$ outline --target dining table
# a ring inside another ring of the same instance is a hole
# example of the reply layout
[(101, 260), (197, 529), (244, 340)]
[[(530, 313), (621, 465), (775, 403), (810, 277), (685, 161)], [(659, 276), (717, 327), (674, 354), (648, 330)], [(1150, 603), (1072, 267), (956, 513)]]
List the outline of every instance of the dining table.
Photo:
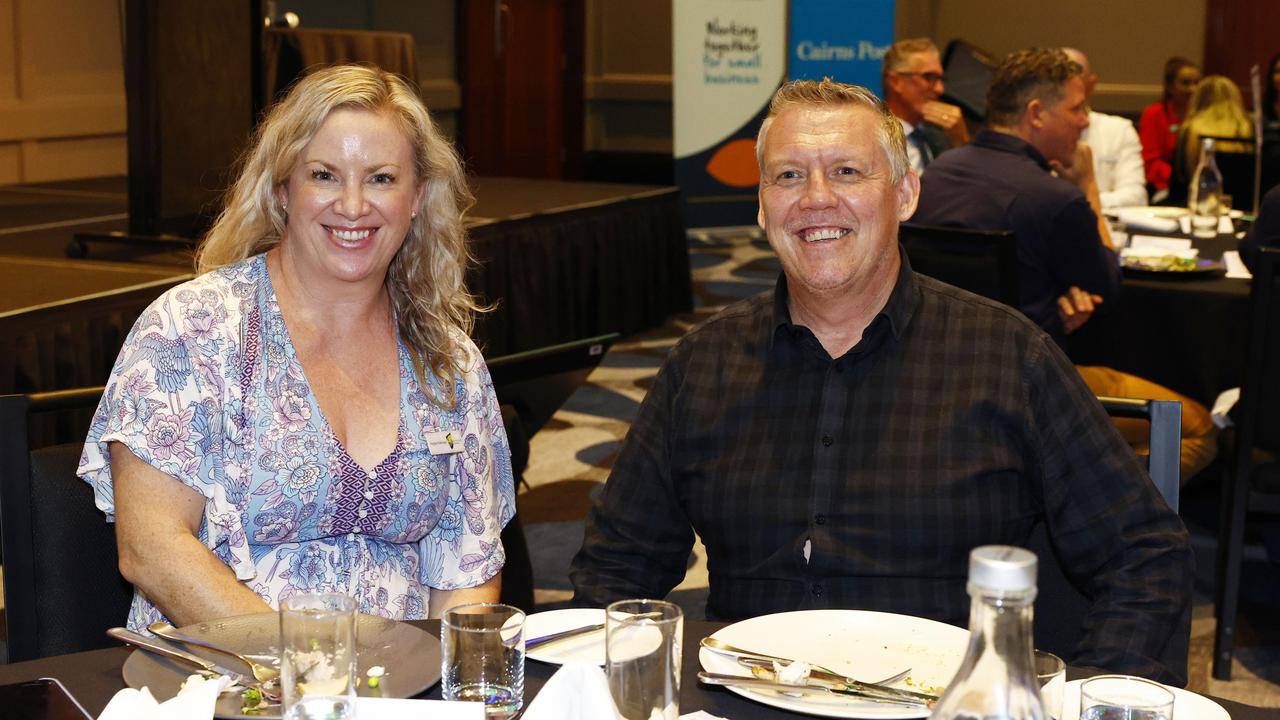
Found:
[[(1247, 340), (1250, 280), (1230, 277), (1219, 271), (1199, 273), (1137, 273), (1126, 270), (1119, 296), (1068, 338), (1068, 355), (1075, 364), (1105, 366), (1144, 378), (1189, 396), (1210, 408), (1221, 391), (1241, 385)], [(1225, 251), (1237, 249), (1240, 240), (1228, 232), (1209, 238), (1192, 238), (1192, 244), (1204, 259), (1220, 260)]]
[[(58, 678), (89, 711), (97, 716), (117, 691), (125, 687), (121, 668), (131, 652), (141, 652), (123, 646), (44, 658), (0, 666), (0, 685), (49, 677)], [(740, 696), (722, 687), (702, 685), (697, 682), (699, 641), (723, 627), (724, 623), (686, 619), (683, 636), (680, 699), (681, 714), (700, 710), (730, 720), (775, 720), (803, 717), (791, 712), (772, 708)], [(529, 704), (559, 667), (529, 659), (526, 663), (525, 706)], [(1219, 698), (1212, 698), (1227, 710), (1233, 720), (1259, 720), (1276, 718), (1277, 710), (1256, 707)], [(438, 637), (441, 628), (438, 619), (408, 622)], [(440, 700), (440, 687), (438, 682), (417, 697)], [(1085, 677), (1088, 673), (1080, 669), (1068, 667), (1068, 680)]]

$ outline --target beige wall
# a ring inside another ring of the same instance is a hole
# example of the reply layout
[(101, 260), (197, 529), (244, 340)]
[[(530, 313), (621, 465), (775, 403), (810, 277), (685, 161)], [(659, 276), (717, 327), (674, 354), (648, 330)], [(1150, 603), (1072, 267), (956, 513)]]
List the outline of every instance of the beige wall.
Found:
[[(1075, 0), (1071, 2), (1029, 2), (1025, 0), (897, 0), (897, 37), (929, 36), (942, 47), (953, 38), (962, 38), (998, 56), (1028, 45), (1075, 45), (1088, 54), (1100, 81), (1093, 104), (1102, 111), (1135, 113), (1159, 97), (1161, 69), (1167, 56), (1184, 55), (1200, 63), (1203, 51), (1205, 0), (1165, 0), (1155, 3), (1120, 0)], [(586, 150), (670, 152), (671, 144), (671, 0), (587, 0)]]
[(33, 182), (122, 173), (126, 171), (126, 115), (120, 35), (119, 5), (116, 0), (0, 0), (0, 47), (7, 50), (0, 54), (0, 183)]
[(897, 0), (898, 37), (929, 36), (942, 46), (953, 38), (962, 38), (998, 57), (1020, 48), (1032, 46), (1074, 46), (1084, 51), (1101, 79), (1092, 102), (1098, 110), (1113, 112), (1136, 112), (1160, 97), (1162, 65), (1169, 56), (1180, 55), (1202, 62), (1206, 0), (1163, 0), (1159, 3), (1118, 0), (1074, 0), (1070, 2), (1029, 3), (1025, 0)]
[(656, 152), (669, 154), (672, 150), (672, 57), (671, 0), (588, 0), (586, 5), (585, 116), (585, 150)]

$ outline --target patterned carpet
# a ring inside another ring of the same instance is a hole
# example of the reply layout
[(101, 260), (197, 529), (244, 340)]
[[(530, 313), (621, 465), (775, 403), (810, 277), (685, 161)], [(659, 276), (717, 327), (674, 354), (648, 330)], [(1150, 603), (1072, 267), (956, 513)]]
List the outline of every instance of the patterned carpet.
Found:
[[(628, 426), (667, 352), (684, 332), (732, 301), (770, 289), (779, 269), (777, 259), (754, 227), (690, 233), (690, 256), (695, 292), (695, 312), (671, 319), (664, 327), (615, 344), (597, 370), (532, 440), (530, 462), (525, 476), (530, 488), (523, 490), (518, 501), (533, 559), (538, 610), (562, 606), (572, 594), (567, 575), (569, 561), (580, 545), (590, 493), (607, 478)], [(1268, 561), (1264, 548), (1251, 547), (1247, 555), (1238, 648), (1231, 683), (1210, 679), (1213, 626), (1212, 594), (1214, 547), (1212, 526), (1216, 511), (1216, 487), (1193, 489), (1183, 500), (1184, 514), (1192, 531), (1198, 564), (1189, 689), (1261, 706), (1280, 708), (1280, 567)], [(691, 617), (701, 617), (706, 595), (705, 558), (698, 546), (684, 582), (671, 595)]]

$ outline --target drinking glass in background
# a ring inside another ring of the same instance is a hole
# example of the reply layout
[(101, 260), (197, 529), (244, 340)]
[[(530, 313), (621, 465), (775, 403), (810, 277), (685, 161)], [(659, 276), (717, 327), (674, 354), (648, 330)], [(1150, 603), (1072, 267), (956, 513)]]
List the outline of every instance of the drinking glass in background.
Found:
[(634, 599), (611, 603), (606, 610), (606, 671), (612, 697), (619, 715), (626, 720), (678, 720), (683, 628), (683, 615), (679, 606), (665, 601)]
[(483, 702), (487, 720), (506, 720), (518, 714), (523, 704), (525, 669), (525, 641), (524, 634), (525, 612), (505, 604), (481, 603), (460, 606), (447, 610), (442, 617), (442, 694), (445, 700)]
[(1046, 713), (1054, 720), (1060, 720), (1063, 716), (1064, 691), (1065, 687), (1065, 664), (1058, 656), (1045, 651), (1035, 650), (1033, 655), (1034, 667), (1037, 677), (1043, 703)]
[(308, 594), (286, 598), (280, 606), (282, 706), (285, 720), (347, 720), (355, 716), (356, 679), (357, 675), (356, 604), (353, 598), (340, 594)]
[(1173, 720), (1174, 696), (1169, 689), (1155, 682), (1131, 676), (1115, 675), (1103, 675), (1086, 680), (1081, 687), (1080, 720)]

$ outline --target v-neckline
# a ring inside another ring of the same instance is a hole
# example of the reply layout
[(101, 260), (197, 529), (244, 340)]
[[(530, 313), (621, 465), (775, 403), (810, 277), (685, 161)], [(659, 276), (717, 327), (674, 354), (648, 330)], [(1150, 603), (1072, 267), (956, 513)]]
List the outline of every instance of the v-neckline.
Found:
[(273, 312), (284, 336), (287, 361), (296, 363), (303, 382), (307, 388), (308, 401), (312, 405), (322, 424), (322, 430), (331, 438), (337, 450), (367, 477), (376, 477), (377, 470), (400, 452), (405, 438), (404, 429), (404, 364), (405, 358), (398, 331), (395, 334), (398, 378), (396, 439), (390, 452), (368, 469), (353, 456), (334, 430), (326, 415), (307, 375), (307, 371), (298, 355), (296, 345), (282, 312), (267, 260), (267, 253), (262, 253), (261, 257), (261, 269), (266, 280), (268, 312)]

